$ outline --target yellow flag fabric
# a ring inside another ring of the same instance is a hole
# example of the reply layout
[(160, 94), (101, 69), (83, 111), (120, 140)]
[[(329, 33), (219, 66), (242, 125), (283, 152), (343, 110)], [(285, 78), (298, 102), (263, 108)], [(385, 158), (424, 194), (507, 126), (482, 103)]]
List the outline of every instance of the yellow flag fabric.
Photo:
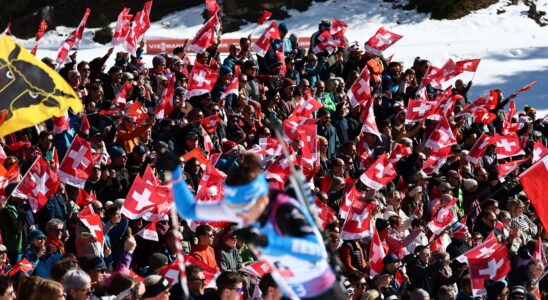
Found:
[(8, 134), (34, 125), (47, 120), (54, 116), (59, 117), (64, 116), (70, 107), (76, 113), (81, 112), (83, 108), (81, 101), (70, 85), (57, 73), (35, 57), (8, 36), (4, 35), (0, 37), (0, 137)]

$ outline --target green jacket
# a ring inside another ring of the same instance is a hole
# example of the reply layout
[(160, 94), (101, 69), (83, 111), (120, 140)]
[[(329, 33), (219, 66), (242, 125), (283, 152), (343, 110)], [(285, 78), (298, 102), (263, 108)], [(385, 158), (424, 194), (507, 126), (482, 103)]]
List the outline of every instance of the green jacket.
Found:
[(0, 228), (2, 235), (3, 243), (7, 248), (9, 252), (15, 251), (21, 254), (26, 244), (26, 232), (25, 228), (26, 222), (24, 214), (20, 214), (16, 206), (12, 204), (8, 203), (4, 209), (0, 210)]

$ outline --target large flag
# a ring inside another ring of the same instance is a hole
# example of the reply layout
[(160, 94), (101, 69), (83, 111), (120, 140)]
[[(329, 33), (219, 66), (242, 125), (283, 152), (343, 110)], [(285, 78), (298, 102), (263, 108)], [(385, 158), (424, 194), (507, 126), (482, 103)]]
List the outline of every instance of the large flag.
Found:
[(128, 33), (126, 37), (126, 43), (125, 45), (127, 50), (133, 55), (135, 55), (137, 47), (137, 42), (145, 33), (149, 29), (151, 25), (149, 16), (151, 11), (152, 1), (149, 1), (144, 4), (143, 9), (136, 14), (131, 28)]
[(375, 208), (375, 203), (371, 202), (355, 201), (352, 205), (349, 212), (348, 217), (341, 228), (341, 232), (340, 237), (344, 240), (352, 240), (361, 239), (372, 235), (371, 214)]
[(192, 70), (184, 97), (188, 97), (188, 98), (205, 94), (212, 90), (218, 78), (219, 71), (215, 69), (211, 68), (196, 61), (194, 65)]
[(218, 16), (215, 14), (204, 24), (196, 34), (193, 40), (187, 45), (186, 50), (189, 51), (193, 51), (199, 53), (203, 53), (205, 50), (216, 42), (215, 34), (219, 32), (220, 26), (220, 22)]
[(9, 36), (0, 36), (0, 43), (0, 90), (0, 137), (48, 120), (53, 116), (60, 117), (64, 115), (70, 107), (76, 113), (82, 111), (82, 103), (70, 85), (57, 73), (16, 43)]
[(548, 193), (548, 156), (544, 156), (541, 160), (536, 163), (520, 175), (520, 181), (527, 196), (535, 209), (540, 220), (544, 227), (544, 228), (548, 228), (548, 206), (545, 205), (545, 197)]
[(49, 198), (57, 193), (60, 181), (57, 175), (46, 160), (41, 156), (37, 158), (19, 184), (13, 192), (14, 195), (16, 195), (28, 198), (33, 211), (36, 212), (46, 205)]

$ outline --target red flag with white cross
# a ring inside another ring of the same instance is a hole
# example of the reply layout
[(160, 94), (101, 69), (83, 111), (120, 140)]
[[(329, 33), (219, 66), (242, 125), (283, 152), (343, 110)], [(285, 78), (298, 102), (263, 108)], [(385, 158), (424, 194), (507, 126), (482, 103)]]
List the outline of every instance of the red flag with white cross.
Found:
[(91, 146), (87, 141), (79, 136), (75, 136), (75, 137), (62, 162), (59, 168), (58, 174), (62, 182), (82, 189), (93, 168), (93, 160)]
[(27, 197), (33, 211), (36, 212), (46, 205), (49, 198), (57, 193), (60, 183), (59, 177), (51, 167), (49, 163), (41, 156), (39, 156), (24, 176), (19, 184), (13, 192), (13, 194), (18, 196)]
[(352, 240), (361, 239), (372, 235), (371, 214), (375, 208), (375, 203), (371, 202), (355, 201), (350, 209), (348, 216), (345, 221), (341, 228), (341, 232), (340, 237), (344, 240)]

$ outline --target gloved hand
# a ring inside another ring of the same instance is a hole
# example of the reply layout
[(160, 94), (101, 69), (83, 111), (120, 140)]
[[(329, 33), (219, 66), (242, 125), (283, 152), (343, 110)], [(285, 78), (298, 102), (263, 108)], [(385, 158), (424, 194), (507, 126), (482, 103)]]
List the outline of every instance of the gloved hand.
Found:
[(166, 148), (160, 148), (159, 151), (158, 156), (156, 160), (156, 167), (158, 170), (167, 171), (171, 171), (175, 170), (179, 165), (180, 167), (181, 162), (180, 158), (172, 152), (170, 151)]
[(236, 236), (237, 238), (245, 243), (249, 244), (253, 244), (260, 247), (266, 247), (268, 244), (268, 240), (267, 236), (262, 233), (256, 228), (251, 227), (247, 227), (235, 231)]

